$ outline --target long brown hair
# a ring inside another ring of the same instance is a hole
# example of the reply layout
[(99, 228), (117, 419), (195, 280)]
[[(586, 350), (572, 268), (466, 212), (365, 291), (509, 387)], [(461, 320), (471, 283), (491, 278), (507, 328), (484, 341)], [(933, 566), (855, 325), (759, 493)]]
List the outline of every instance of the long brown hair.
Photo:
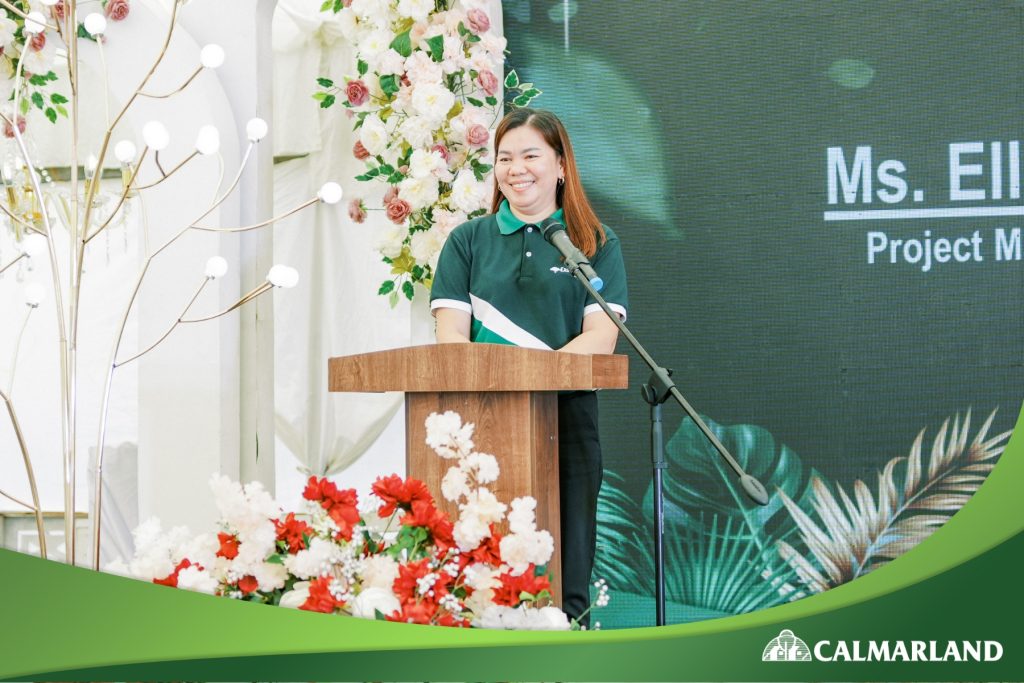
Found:
[[(588, 200), (582, 185), (568, 133), (559, 119), (551, 111), (529, 108), (518, 108), (507, 114), (498, 125), (495, 134), (495, 155), (504, 135), (510, 130), (527, 125), (539, 132), (549, 146), (553, 148), (563, 164), (565, 182), (558, 185), (556, 191), (557, 205), (563, 209), (564, 219), (570, 239), (588, 258), (593, 256), (599, 244), (603, 245), (606, 240), (605, 231)], [(505, 197), (496, 181), (490, 212), (496, 213)]]

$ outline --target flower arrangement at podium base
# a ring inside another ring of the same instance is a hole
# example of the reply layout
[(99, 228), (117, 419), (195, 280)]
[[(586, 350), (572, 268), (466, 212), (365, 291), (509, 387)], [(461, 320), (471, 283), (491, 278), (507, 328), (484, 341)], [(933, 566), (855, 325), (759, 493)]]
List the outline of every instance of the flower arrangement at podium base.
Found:
[[(379, 478), (372, 486), (374, 504), (360, 508), (355, 489), (341, 489), (326, 479), (311, 477), (303, 493), (305, 510), (285, 513), (258, 481), (243, 485), (216, 474), (210, 482), (221, 517), (218, 532), (193, 537), (184, 526), (163, 533), (158, 519), (148, 520), (135, 531), (136, 553), (131, 562), (111, 565), (108, 571), (225, 597), (320, 612), (413, 623), (468, 627), (566, 630), (572, 626), (563, 611), (552, 605), (549, 578), (538, 569), (549, 561), (554, 550), (551, 533), (536, 528), (533, 497), (515, 498), (507, 507), (485, 486), (495, 481), (500, 471), (494, 455), (473, 451), (473, 424), (462, 424), (459, 414), (448, 412), (427, 417), (427, 442), (441, 457), (454, 461), (442, 482), (443, 497), (459, 504), (460, 516), (454, 523), (438, 508), (423, 482), (394, 475)], [(501, 535), (495, 527), (507, 518), (510, 533)]]

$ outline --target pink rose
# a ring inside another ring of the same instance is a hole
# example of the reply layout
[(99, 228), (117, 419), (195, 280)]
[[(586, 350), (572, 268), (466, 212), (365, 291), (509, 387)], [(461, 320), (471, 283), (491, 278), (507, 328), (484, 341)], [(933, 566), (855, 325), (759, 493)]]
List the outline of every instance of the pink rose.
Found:
[(473, 32), (479, 34), (488, 31), (490, 27), (490, 21), (488, 15), (482, 10), (478, 8), (473, 8), (468, 11), (467, 16), (469, 26)]
[(396, 199), (386, 205), (386, 214), (389, 220), (396, 224), (400, 225), (404, 223), (406, 219), (412, 211), (411, 206), (407, 201), (400, 199)]
[(105, 13), (108, 18), (114, 21), (120, 21), (125, 19), (129, 15), (130, 7), (128, 0), (108, 0), (108, 1), (105, 7)]
[(362, 80), (357, 79), (349, 81), (346, 85), (346, 96), (349, 102), (354, 106), (360, 106), (368, 100), (369, 96), (369, 90)]
[(482, 146), (486, 145), (489, 139), (489, 132), (487, 128), (481, 124), (473, 124), (466, 133), (466, 140), (469, 145), (474, 146)]
[(65, 0), (59, 0), (56, 4), (51, 7), (51, 11), (54, 18), (59, 21), (64, 21), (65, 17)]
[(352, 152), (355, 158), (359, 160), (365, 160), (371, 156), (368, 150), (364, 146), (361, 141), (357, 140), (353, 147)]
[(497, 90), (499, 85), (499, 81), (496, 75), (491, 70), (481, 70), (476, 81), (488, 96), (493, 96)]
[(383, 203), (385, 206), (396, 200), (398, 197), (399, 192), (398, 187), (394, 185), (390, 185), (383, 197)]
[(360, 224), (364, 222), (367, 215), (360, 199), (357, 198), (350, 201), (348, 209), (348, 215), (353, 222)]
[[(15, 134), (9, 118), (4, 121), (4, 129), (3, 133), (6, 138), (14, 138)], [(26, 126), (26, 120), (21, 116), (17, 116), (16, 119), (17, 126), (20, 133), (24, 133)]]
[(447, 164), (450, 159), (450, 153), (448, 149), (444, 144), (439, 143), (434, 145), (431, 149), (431, 151), (435, 151), (439, 153)]
[(41, 32), (32, 36), (29, 45), (32, 50), (37, 52), (43, 50), (45, 47), (47, 40), (45, 32)]

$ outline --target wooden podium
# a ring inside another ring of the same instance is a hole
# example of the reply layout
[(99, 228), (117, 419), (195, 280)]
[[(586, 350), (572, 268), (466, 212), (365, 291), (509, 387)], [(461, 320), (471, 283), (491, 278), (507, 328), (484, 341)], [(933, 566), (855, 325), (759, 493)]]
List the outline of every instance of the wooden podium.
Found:
[(426, 445), (425, 419), (430, 413), (451, 410), (460, 414), (464, 423), (471, 422), (477, 425), (473, 436), (475, 450), (496, 455), (501, 469), (499, 480), (489, 488), (506, 504), (516, 497), (529, 495), (537, 499), (537, 527), (551, 531), (555, 541), (555, 553), (549, 566), (556, 602), (560, 602), (560, 539), (557, 406), (557, 391), (628, 387), (628, 358), (621, 355), (587, 355), (521, 348), (516, 346), (472, 343), (427, 345), (332, 358), (328, 362), (330, 392), (368, 392), (401, 391), (406, 393), (406, 474), (424, 481), (440, 506), (455, 520), (459, 510), (442, 497), (440, 482), (452, 462), (442, 458)]

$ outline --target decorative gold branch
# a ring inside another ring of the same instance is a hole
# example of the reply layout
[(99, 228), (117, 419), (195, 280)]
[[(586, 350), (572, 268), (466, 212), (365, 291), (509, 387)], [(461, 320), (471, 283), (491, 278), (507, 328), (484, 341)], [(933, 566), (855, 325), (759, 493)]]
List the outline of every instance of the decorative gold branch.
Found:
[(210, 278), (204, 278), (202, 282), (184, 308), (182, 312), (166, 331), (166, 332), (148, 347), (127, 359), (122, 361), (115, 361), (114, 368), (123, 366), (137, 359), (152, 350), (168, 337), (178, 325), (183, 322), (184, 317), (210, 280)]
[(21, 253), (11, 261), (5, 265), (0, 266), (0, 274), (1, 274), (27, 256), (25, 253)]
[(43, 559), (47, 557), (45, 533), (37, 486), (31, 460), (26, 442), (12, 400), (4, 391), (0, 389), (0, 400), (4, 401), (21, 451), (29, 484), (33, 505), (28, 505), (7, 494), (4, 495), (18, 502), (32, 510), (35, 514), (37, 529), (40, 545), (40, 552)]
[(149, 189), (158, 185), (168, 178), (194, 158), (199, 155), (199, 151), (194, 151), (169, 171), (165, 172), (159, 162), (159, 152), (154, 152), (154, 160), (162, 175), (160, 179), (149, 184), (135, 187), (131, 189), (138, 190), (142, 190)]
[(144, 97), (156, 99), (165, 99), (181, 92), (191, 84), (194, 80), (202, 71), (204, 67), (198, 67), (184, 83), (176, 89), (168, 93), (160, 95), (143, 92), (138, 93), (140, 97)]
[(266, 226), (283, 219), (301, 210), (319, 202), (320, 198), (313, 198), (284, 213), (254, 224), (233, 228), (216, 228), (193, 225), (189, 226), (192, 229), (209, 232), (235, 233), (248, 231)]
[(184, 319), (179, 319), (178, 322), (183, 323), (195, 323), (209, 321), (225, 315), (233, 311), (269, 290), (273, 289), (274, 285), (268, 282), (264, 282), (259, 285), (249, 292), (241, 297), (237, 302), (219, 312), (202, 318)]
[(137, 163), (134, 167), (128, 181), (124, 184), (121, 195), (116, 205), (106, 220), (94, 231), (85, 238), (86, 244), (106, 229), (117, 214), (131, 192), (137, 190), (132, 185), (141, 167), (142, 162), (148, 152), (149, 148), (144, 147)]

